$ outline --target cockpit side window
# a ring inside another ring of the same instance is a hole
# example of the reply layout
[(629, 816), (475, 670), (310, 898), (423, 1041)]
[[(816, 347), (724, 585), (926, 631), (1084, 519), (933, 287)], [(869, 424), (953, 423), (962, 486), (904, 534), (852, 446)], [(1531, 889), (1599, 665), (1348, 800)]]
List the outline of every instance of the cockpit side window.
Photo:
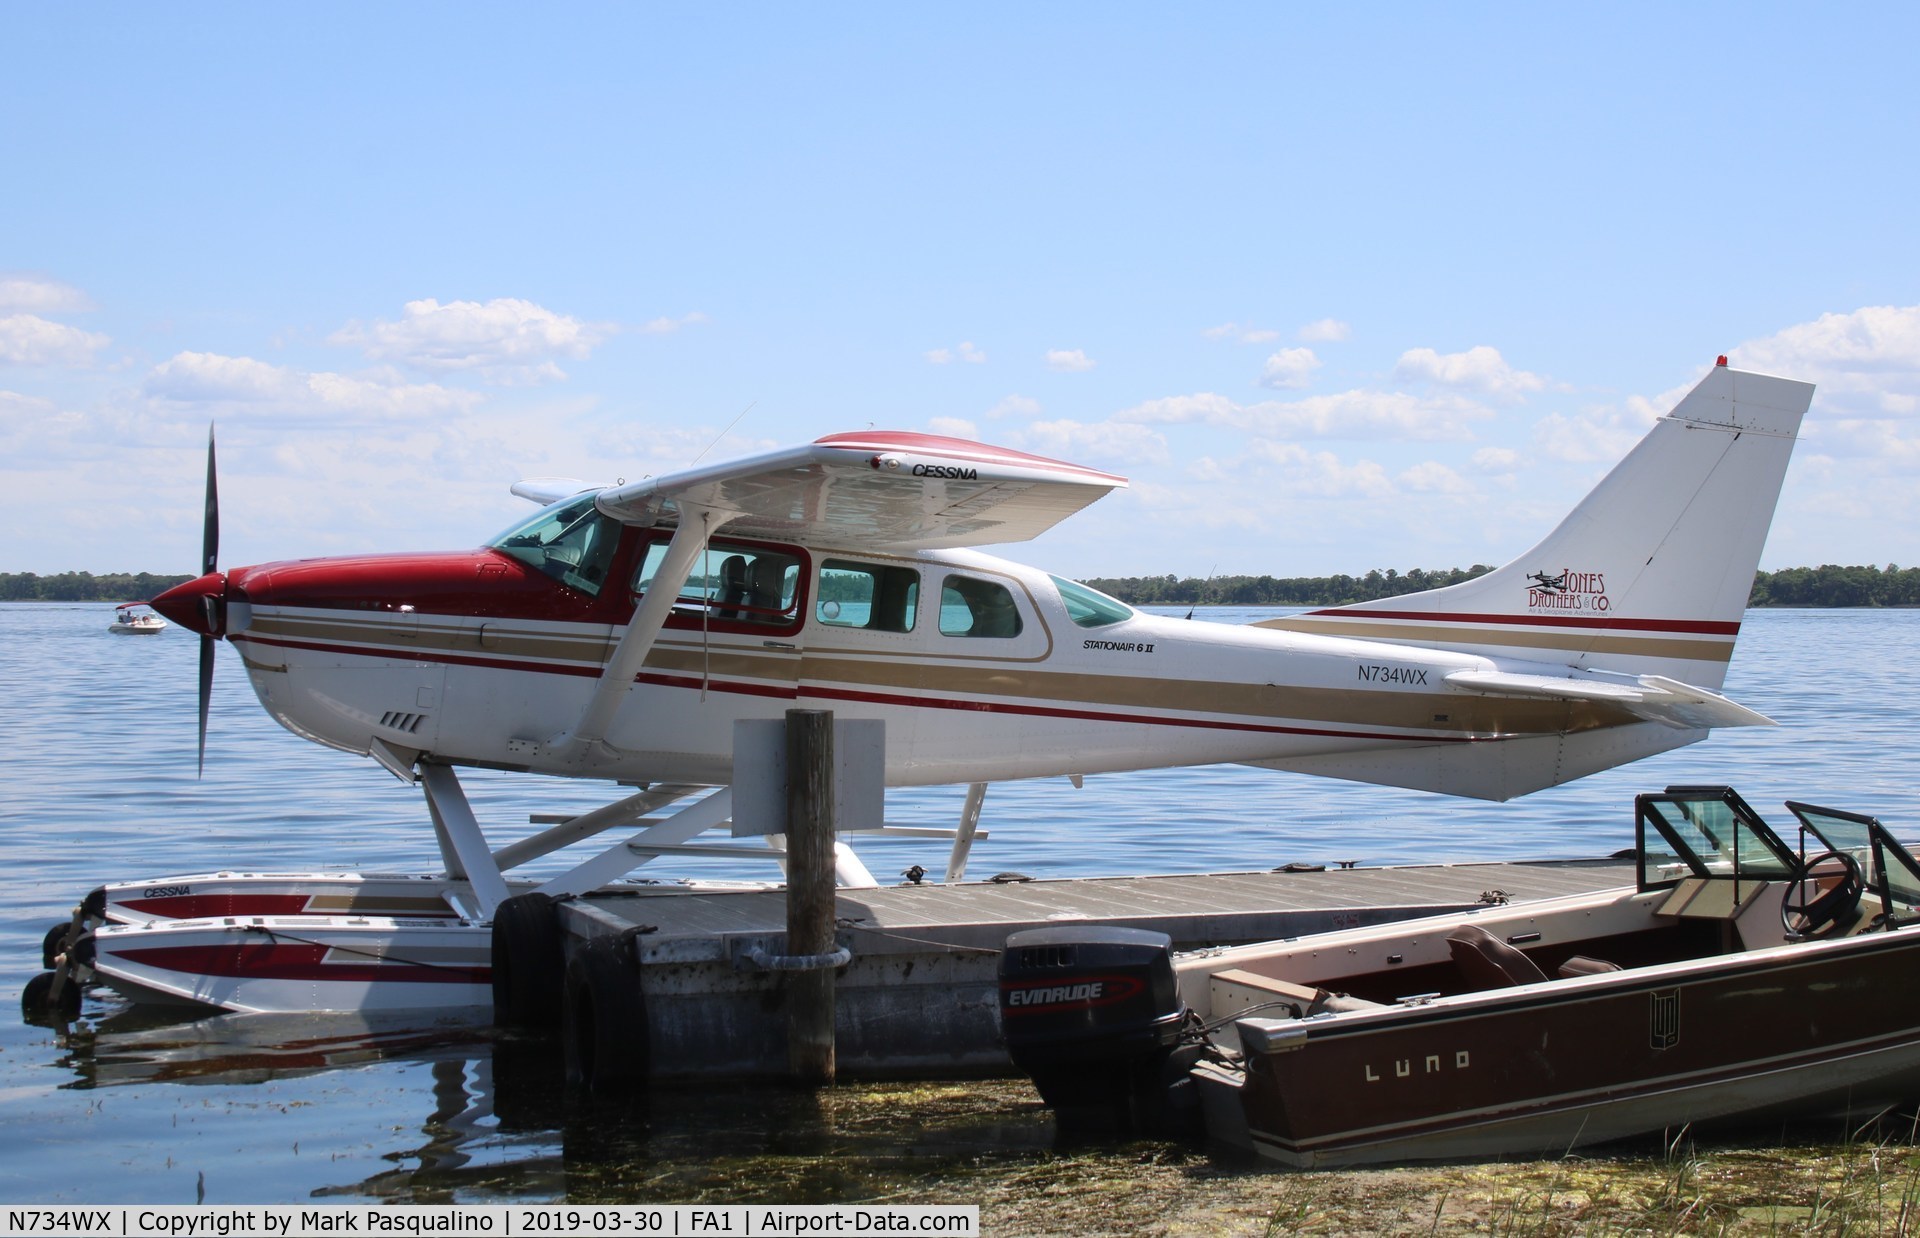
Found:
[(815, 616), (821, 624), (899, 633), (913, 631), (919, 595), (919, 572), (909, 567), (828, 559), (822, 562)]
[(966, 576), (950, 575), (943, 581), (940, 612), (940, 632), (946, 636), (1007, 638), (1018, 636), (1023, 628), (1022, 620), (1009, 589), (999, 583)]
[(622, 524), (595, 509), (595, 494), (586, 494), (556, 502), (487, 544), (578, 591), (597, 597), (620, 539)]
[[(796, 556), (766, 548), (713, 540), (696, 559), (676, 602), (676, 610), (703, 610), (713, 620), (786, 626), (794, 621), (800, 570)], [(633, 592), (640, 596), (649, 591), (666, 555), (667, 541), (661, 540), (649, 545), (634, 578)]]

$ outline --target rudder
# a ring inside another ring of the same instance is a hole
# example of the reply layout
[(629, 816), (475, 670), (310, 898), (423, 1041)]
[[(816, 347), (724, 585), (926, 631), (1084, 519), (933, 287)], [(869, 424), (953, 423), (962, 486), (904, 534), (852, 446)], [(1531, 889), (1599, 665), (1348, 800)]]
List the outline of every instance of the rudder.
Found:
[(1722, 684), (1801, 420), (1810, 405), (1813, 384), (1727, 368), (1723, 358), (1543, 541), (1513, 561), (1482, 577), (1445, 588), (1268, 621), (1260, 626), (1477, 652), (1499, 660), (1640, 675), (1659, 675), (1715, 690)]

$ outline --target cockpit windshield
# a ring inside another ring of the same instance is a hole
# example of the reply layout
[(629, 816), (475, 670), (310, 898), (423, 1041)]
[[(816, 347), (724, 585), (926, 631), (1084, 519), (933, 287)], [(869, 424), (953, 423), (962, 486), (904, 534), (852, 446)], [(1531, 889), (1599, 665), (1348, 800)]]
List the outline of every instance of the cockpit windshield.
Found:
[(576, 590), (598, 596), (623, 528), (619, 522), (601, 514), (595, 506), (595, 494), (590, 493), (556, 502), (487, 544)]
[(1084, 628), (1102, 627), (1133, 617), (1135, 612), (1128, 606), (1081, 583), (1054, 576), (1050, 577), (1058, 592), (1072, 622)]

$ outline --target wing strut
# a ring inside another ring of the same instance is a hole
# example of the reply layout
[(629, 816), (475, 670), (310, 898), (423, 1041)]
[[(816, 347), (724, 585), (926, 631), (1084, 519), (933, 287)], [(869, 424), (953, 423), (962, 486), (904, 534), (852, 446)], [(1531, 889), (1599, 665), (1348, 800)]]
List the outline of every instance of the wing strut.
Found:
[(969, 785), (959, 825), (956, 832), (944, 880), (950, 883), (963, 880), (971, 848), (976, 836), (983, 803), (988, 784), (982, 782)]
[(583, 765), (613, 754), (605, 739), (606, 731), (645, 662), (710, 534), (717, 513), (711, 508), (680, 505), (680, 522), (673, 533), (660, 567), (600, 677), (593, 695), (573, 728), (546, 741), (550, 755), (568, 764)]

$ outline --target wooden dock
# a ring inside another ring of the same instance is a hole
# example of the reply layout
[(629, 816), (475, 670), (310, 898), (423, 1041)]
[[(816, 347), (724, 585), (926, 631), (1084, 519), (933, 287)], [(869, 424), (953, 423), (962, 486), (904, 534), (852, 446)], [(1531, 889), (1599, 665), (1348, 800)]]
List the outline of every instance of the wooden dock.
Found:
[[(1164, 931), (1182, 951), (1370, 925), (1504, 901), (1516, 902), (1581, 893), (1633, 882), (1632, 861), (1579, 860), (1021, 881), (910, 885), (837, 893), (837, 943), (852, 955), (837, 977), (835, 1043), (841, 1072), (866, 1077), (940, 1077), (1008, 1070), (999, 1032), (997, 966), (1003, 942), (1013, 931), (1071, 922), (1113, 924)], [(637, 997), (616, 1006), (631, 1023), (619, 1040), (646, 1053), (645, 1076), (656, 1079), (777, 1077), (787, 1064), (783, 1011), (786, 977), (755, 965), (750, 956), (785, 952), (785, 895), (771, 890), (645, 897), (597, 896), (560, 905), (570, 954), (601, 938), (626, 938)]]

